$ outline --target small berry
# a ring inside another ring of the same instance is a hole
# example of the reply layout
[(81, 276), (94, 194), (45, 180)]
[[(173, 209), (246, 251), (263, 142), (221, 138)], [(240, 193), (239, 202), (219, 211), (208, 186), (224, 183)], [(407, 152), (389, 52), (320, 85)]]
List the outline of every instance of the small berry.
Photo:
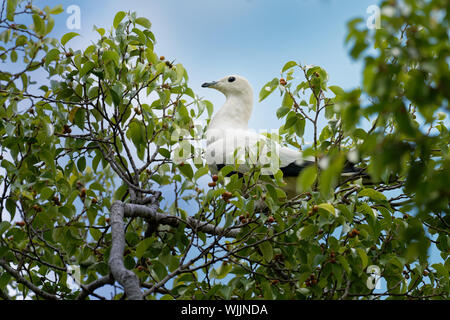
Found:
[(161, 61), (165, 60), (165, 57), (164, 56), (160, 56), (160, 60), (163, 60)]
[(216, 186), (216, 182), (211, 182), (207, 184), (209, 185), (207, 186), (211, 187), (215, 187)]
[(226, 191), (222, 194), (222, 198), (225, 200), (229, 200), (232, 196), (232, 193), (228, 191)]
[(15, 225), (22, 227), (26, 224), (25, 223), (24, 221), (19, 221), (15, 223), (17, 224)]
[(279, 81), (280, 84), (284, 86), (287, 84), (286, 80), (283, 78), (282, 77)]
[(217, 182), (219, 178), (218, 177), (217, 175), (213, 175), (212, 177), (212, 181)]

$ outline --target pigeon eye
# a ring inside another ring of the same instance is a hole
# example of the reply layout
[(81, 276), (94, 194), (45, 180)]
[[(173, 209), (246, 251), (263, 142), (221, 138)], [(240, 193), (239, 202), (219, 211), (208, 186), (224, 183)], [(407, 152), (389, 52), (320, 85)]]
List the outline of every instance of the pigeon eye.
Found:
[(232, 82), (235, 81), (236, 78), (232, 76), (228, 78), (228, 82)]

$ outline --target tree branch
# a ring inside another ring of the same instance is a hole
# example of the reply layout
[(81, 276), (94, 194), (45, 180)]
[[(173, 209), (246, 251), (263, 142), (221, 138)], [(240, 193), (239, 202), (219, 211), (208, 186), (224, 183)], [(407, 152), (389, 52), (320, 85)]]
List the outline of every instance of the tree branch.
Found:
[(59, 300), (58, 296), (49, 293), (43, 290), (36, 286), (31, 282), (25, 279), (18, 271), (14, 269), (9, 266), (8, 262), (2, 259), (0, 259), (0, 266), (2, 267), (15, 278), (18, 283), (21, 283), (32, 291), (37, 295), (45, 299), (52, 300)]
[(123, 258), (125, 243), (125, 232), (123, 219), (124, 217), (124, 203), (117, 201), (112, 204), (111, 211), (111, 224), (112, 242), (109, 263), (112, 275), (124, 288), (125, 292), (130, 300), (143, 300), (143, 294), (140, 288), (140, 283), (138, 277), (131, 271), (127, 269), (124, 264)]

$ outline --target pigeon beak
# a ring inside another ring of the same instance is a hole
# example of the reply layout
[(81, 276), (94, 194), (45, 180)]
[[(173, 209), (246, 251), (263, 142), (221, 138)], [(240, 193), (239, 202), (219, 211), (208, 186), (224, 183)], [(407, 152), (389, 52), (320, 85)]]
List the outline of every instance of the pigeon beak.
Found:
[(213, 81), (211, 82), (206, 82), (201, 85), (201, 87), (207, 88), (208, 87), (212, 87), (217, 84), (217, 81)]

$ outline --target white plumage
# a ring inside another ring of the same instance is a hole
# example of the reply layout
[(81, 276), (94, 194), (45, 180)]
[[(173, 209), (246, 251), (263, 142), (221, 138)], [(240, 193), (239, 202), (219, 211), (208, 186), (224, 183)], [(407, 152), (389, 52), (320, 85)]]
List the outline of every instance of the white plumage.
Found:
[(251, 165), (257, 164), (263, 166), (262, 174), (273, 175), (280, 167), (286, 176), (297, 175), (307, 165), (312, 164), (313, 158), (303, 159), (301, 152), (282, 146), (276, 141), (248, 129), (248, 123), (253, 107), (253, 91), (251, 86), (245, 78), (235, 75), (231, 75), (216, 81), (205, 83), (201, 86), (215, 89), (223, 93), (226, 97), (226, 102), (211, 119), (206, 134), (207, 140), (206, 161), (214, 170), (216, 166), (221, 167), (228, 164), (238, 164), (240, 173), (247, 171)]

